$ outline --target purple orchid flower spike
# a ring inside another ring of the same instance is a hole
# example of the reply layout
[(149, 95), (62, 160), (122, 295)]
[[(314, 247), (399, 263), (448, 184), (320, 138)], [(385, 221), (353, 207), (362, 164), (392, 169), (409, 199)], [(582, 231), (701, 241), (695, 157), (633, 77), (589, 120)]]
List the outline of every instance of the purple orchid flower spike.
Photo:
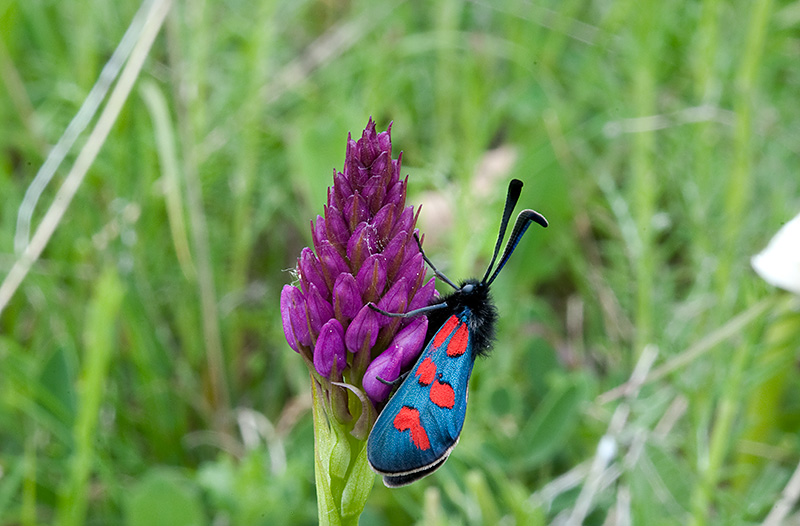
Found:
[(406, 320), (378, 315), (368, 304), (373, 304), (393, 312), (403, 312), (428, 305), (436, 293), (433, 279), (425, 280), (426, 266), (414, 236), (418, 212), (406, 204), (407, 178), (400, 179), (401, 158), (392, 159), (390, 128), (379, 134), (371, 118), (358, 141), (348, 138), (344, 170), (334, 173), (322, 214), (310, 222), (312, 247), (303, 248), (297, 260), (297, 285), (285, 285), (281, 293), (280, 308), (284, 333), (289, 346), (303, 357), (311, 373), (315, 440), (316, 478), (320, 523), (340, 523), (332, 519), (357, 516), (364, 507), (374, 476), (367, 463), (366, 440), (377, 414), (376, 405), (384, 403), (390, 394), (392, 382), (413, 365), (424, 345), (428, 322), (424, 316)]
[[(404, 311), (410, 306), (427, 306), (435, 293), (432, 280), (425, 281), (426, 267), (413, 235), (417, 216), (412, 206), (406, 206), (407, 179), (400, 179), (401, 158), (392, 159), (390, 129), (378, 134), (371, 118), (358, 141), (349, 136), (343, 172), (335, 172), (324, 209), (324, 216), (317, 216), (311, 223), (313, 248), (304, 248), (297, 261), (298, 287), (286, 285), (281, 294), (281, 314), (285, 335), (290, 347), (303, 356), (331, 405), (342, 397), (331, 396), (333, 390), (344, 389), (331, 383), (343, 383), (366, 394), (371, 404), (383, 403), (388, 395), (388, 388), (375, 379), (376, 371), (384, 371), (393, 379), (411, 364), (422, 349), (425, 333), (422, 321), (411, 324), (378, 316), (366, 305), (371, 302), (389, 310)], [(334, 408), (333, 415), (348, 415), (352, 405)], [(390, 356), (391, 371), (385, 369)], [(364, 376), (369, 370), (371, 378)]]

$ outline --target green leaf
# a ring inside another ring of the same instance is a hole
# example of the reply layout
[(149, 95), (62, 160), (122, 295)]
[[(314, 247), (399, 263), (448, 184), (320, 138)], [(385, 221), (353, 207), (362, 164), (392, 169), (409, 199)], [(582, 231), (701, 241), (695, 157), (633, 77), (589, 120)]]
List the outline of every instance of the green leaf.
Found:
[(69, 425), (73, 425), (76, 409), (74, 386), (74, 372), (67, 358), (65, 349), (59, 346), (48, 358), (40, 374), (39, 383), (43, 389), (38, 393), (41, 404), (46, 407), (61, 421)]
[(375, 474), (368, 465), (366, 442), (362, 442), (363, 446), (355, 459), (353, 467), (346, 481), (342, 496), (341, 512), (343, 517), (353, 517), (357, 518), (361, 513), (365, 506), (375, 480)]
[(528, 455), (522, 459), (521, 465), (526, 469), (534, 467), (549, 458), (563, 447), (579, 420), (580, 407), (586, 398), (585, 387), (578, 381), (573, 383), (562, 385), (555, 389), (551, 390), (534, 412), (531, 418), (525, 426), (519, 436), (524, 442), (524, 449), (528, 451)]
[(330, 448), (328, 454), (330, 458), (329, 470), (331, 478), (344, 479), (347, 477), (349, 467), (351, 459), (351, 450), (346, 431), (332, 419), (329, 419), (331, 434)]
[(150, 470), (134, 486), (127, 494), (125, 522), (126, 526), (197, 526), (207, 524), (198, 490), (192, 481), (181, 474), (176, 470), (161, 467)]
[(507, 479), (497, 480), (503, 500), (507, 505), (516, 524), (523, 524), (533, 526), (544, 526), (547, 522), (547, 518), (543, 509), (534, 502), (530, 497), (530, 492), (528, 488), (516, 481)]
[(337, 382), (331, 382), (333, 385), (347, 389), (351, 391), (357, 397), (361, 404), (361, 412), (351, 434), (356, 438), (360, 440), (366, 440), (373, 425), (377, 417), (376, 410), (364, 391), (350, 384)]

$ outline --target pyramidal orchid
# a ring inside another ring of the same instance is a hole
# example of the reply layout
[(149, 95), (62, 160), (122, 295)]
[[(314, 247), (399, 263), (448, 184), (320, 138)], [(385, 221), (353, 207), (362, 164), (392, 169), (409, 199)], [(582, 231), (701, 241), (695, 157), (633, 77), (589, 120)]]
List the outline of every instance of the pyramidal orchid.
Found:
[(415, 362), (425, 341), (428, 322), (424, 316), (407, 319), (380, 316), (368, 304), (373, 303), (388, 312), (404, 312), (428, 305), (435, 294), (434, 277), (426, 281), (425, 263), (414, 236), (418, 212), (406, 204), (407, 177), (400, 179), (401, 156), (392, 160), (390, 127), (379, 134), (371, 118), (359, 141), (348, 138), (343, 172), (335, 171), (323, 213), (310, 222), (313, 247), (304, 247), (297, 260), (297, 284), (283, 286), (280, 303), (283, 329), (289, 346), (303, 358), (309, 368), (312, 386), (315, 435), (316, 479), (320, 522), (324, 524), (356, 524), (375, 477), (366, 462), (366, 440), (377, 413), (376, 408), (389, 397), (391, 387), (385, 383), (394, 381)]

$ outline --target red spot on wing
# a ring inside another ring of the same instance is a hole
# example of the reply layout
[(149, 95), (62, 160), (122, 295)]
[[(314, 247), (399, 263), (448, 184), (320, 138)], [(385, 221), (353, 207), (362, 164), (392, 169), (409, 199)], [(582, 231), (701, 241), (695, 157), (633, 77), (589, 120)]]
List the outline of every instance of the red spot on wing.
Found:
[(416, 376), (419, 376), (419, 384), (426, 386), (431, 384), (435, 378), (436, 372), (436, 366), (429, 357), (426, 357), (417, 369)]
[(433, 341), (434, 346), (437, 347), (441, 346), (454, 329), (459, 322), (459, 319), (454, 315), (449, 318), (436, 334)]
[(429, 397), (431, 401), (438, 406), (443, 408), (452, 409), (454, 405), (455, 397), (454, 391), (450, 384), (437, 381), (431, 386)]
[(450, 341), (446, 351), (448, 356), (453, 357), (462, 355), (465, 351), (468, 343), (469, 335), (468, 329), (465, 323), (461, 323)]
[(426, 432), (420, 421), (420, 415), (418, 410), (407, 406), (403, 406), (394, 419), (394, 427), (399, 431), (410, 430), (410, 435), (412, 442), (417, 449), (424, 450), (430, 449), (430, 442)]

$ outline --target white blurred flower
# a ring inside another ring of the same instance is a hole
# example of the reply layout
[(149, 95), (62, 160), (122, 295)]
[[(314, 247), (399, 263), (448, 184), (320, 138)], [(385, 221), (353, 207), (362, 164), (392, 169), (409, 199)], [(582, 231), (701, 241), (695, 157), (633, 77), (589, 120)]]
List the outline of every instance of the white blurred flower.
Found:
[(751, 264), (758, 275), (770, 284), (800, 295), (800, 213), (783, 226), (770, 241), (765, 249), (751, 258)]

